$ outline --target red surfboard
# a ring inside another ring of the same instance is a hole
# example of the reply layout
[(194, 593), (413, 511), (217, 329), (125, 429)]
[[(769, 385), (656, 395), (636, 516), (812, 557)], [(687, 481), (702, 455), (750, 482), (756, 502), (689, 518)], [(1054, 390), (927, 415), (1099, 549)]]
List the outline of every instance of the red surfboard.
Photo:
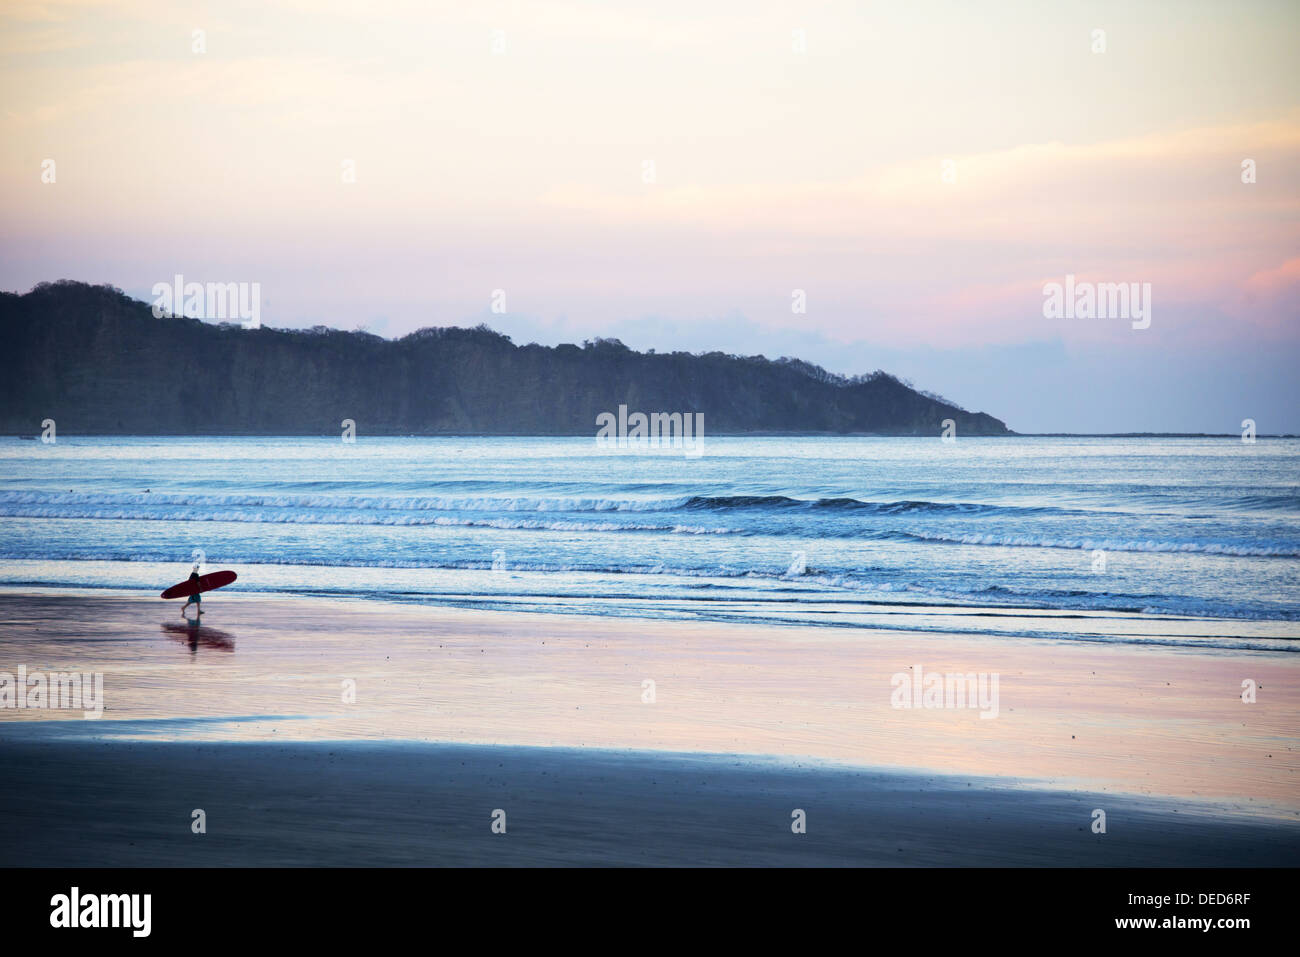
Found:
[(187, 580), (170, 587), (160, 594), (163, 599), (169, 599), (181, 597), (187, 597), (228, 585), (236, 580), (237, 576), (234, 571), (218, 571), (201, 576), (196, 580)]

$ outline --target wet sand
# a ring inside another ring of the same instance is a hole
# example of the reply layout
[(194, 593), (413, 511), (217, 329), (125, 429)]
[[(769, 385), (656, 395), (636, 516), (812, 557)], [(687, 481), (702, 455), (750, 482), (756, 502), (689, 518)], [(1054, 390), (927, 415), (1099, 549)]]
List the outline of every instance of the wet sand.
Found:
[[(829, 628), (816, 629), (502, 613), (373, 603), (222, 595), (207, 602), (203, 628), (187, 629), (173, 605), (144, 597), (0, 594), (0, 670), (102, 671), (106, 710), (98, 722), (64, 711), (0, 710), (0, 761), (15, 781), (0, 800), (2, 864), (41, 846), (40, 863), (425, 864), (643, 863), (1248, 865), (1300, 863), (1300, 790), (1297, 786), (1300, 667), (1292, 653), (1155, 647)], [(891, 676), (919, 665), (926, 671), (999, 674), (998, 717), (984, 719), (978, 709), (892, 708)], [(208, 811), (208, 835), (190, 835), (190, 811)], [(790, 833), (794, 808), (808, 811), (808, 834)], [(507, 811), (507, 835), (490, 833), (494, 808)], [(1107, 834), (1091, 833), (1092, 811), (1106, 810)], [(1241, 680), (1257, 682), (1258, 702), (1242, 703)]]
[[(1216, 816), (1178, 802), (1082, 793), (1007, 789), (990, 780), (749, 761), (727, 756), (368, 742), (327, 743), (0, 742), (0, 762), (24, 786), (0, 792), (0, 866), (518, 866), (525, 865), (1054, 866), (1280, 866), (1300, 861), (1300, 824)], [(1099, 806), (1107, 811), (1107, 834), (1091, 833), (1091, 812)], [(191, 832), (194, 809), (205, 811), (206, 834)], [(791, 831), (794, 810), (805, 811), (806, 834)], [(493, 833), (493, 815), (504, 811), (505, 833)]]

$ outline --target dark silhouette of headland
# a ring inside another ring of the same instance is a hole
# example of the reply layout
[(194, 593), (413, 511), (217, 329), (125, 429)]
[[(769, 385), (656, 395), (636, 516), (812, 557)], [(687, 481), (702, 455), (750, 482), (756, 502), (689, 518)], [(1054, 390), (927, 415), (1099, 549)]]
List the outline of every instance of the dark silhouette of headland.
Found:
[(972, 413), (881, 371), (849, 379), (800, 360), (738, 355), (636, 352), (616, 340), (595, 339), (581, 345), (519, 345), (489, 328), (425, 328), (396, 340), (320, 327), (302, 332), (154, 315), (150, 304), (130, 298), (116, 288), (66, 281), (40, 284), (27, 294), (0, 293), (0, 432), (33, 435), (44, 419), (54, 419), (60, 434), (263, 435), (339, 434), (343, 419), (352, 419), (361, 434), (595, 435), (600, 414), (617, 412), (621, 405), (643, 412), (703, 413), (708, 433), (939, 435), (950, 419), (958, 436), (1011, 434), (1003, 422), (982, 412)]

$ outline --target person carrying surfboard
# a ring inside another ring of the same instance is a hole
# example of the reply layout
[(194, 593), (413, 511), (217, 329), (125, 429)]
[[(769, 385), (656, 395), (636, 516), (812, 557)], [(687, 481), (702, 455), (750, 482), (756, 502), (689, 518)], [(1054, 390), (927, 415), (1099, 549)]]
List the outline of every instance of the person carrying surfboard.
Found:
[[(200, 593), (197, 590), (188, 597), (181, 609), (181, 614), (184, 618), (186, 610), (191, 602), (195, 604), (198, 616), (202, 614)], [(188, 580), (191, 583), (197, 583), (199, 579), (199, 565), (196, 563), (193, 568)]]
[(182, 608), (182, 616), (191, 602), (199, 606), (200, 614), (202, 611), (199, 593), (223, 587), (236, 581), (238, 577), (234, 571), (224, 570), (199, 575), (200, 564), (196, 563), (188, 579), (172, 586), (163, 591), (160, 596), (162, 599), (188, 598)]

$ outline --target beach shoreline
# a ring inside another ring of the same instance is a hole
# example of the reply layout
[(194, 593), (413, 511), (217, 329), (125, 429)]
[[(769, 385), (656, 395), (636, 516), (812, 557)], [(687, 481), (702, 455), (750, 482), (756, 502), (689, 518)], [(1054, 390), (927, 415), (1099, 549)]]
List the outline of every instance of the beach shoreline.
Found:
[[(367, 600), (215, 593), (199, 628), (188, 627), (172, 604), (147, 596), (44, 589), (38, 593), (0, 592), (0, 670), (103, 674), (103, 716), (89, 720), (66, 710), (0, 709), (0, 761), (16, 782), (0, 799), (0, 864), (7, 866), (1293, 866), (1300, 858), (1294, 739), (1300, 664), (1288, 653), (858, 630), (487, 611)], [(914, 668), (998, 673), (1001, 702), (992, 720), (971, 709), (894, 708), (890, 678)], [(1238, 673), (1256, 676), (1262, 698), (1251, 706), (1238, 700)], [(191, 830), (200, 811), (205, 833)]]

